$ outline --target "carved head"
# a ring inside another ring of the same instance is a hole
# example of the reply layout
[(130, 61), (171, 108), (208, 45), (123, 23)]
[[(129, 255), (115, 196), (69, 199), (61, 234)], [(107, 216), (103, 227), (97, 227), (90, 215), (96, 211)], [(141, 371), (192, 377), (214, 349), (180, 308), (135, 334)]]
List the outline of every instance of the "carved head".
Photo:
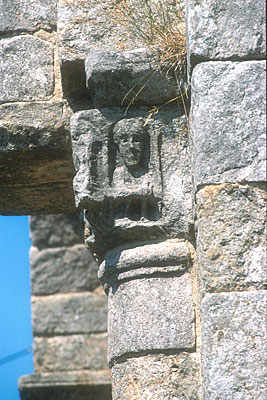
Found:
[(132, 118), (128, 119), (124, 119), (117, 122), (113, 129), (114, 135), (114, 140), (117, 144), (119, 148), (119, 152), (125, 164), (129, 168), (133, 168), (140, 167), (145, 149), (146, 134), (147, 135), (143, 120), (136, 118)]

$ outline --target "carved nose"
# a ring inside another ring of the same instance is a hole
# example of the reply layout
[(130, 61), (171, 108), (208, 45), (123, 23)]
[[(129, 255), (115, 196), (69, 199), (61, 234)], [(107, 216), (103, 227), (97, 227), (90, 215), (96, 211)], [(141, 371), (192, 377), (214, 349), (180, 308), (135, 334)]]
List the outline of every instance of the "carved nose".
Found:
[(130, 145), (130, 147), (134, 147), (134, 143), (133, 138), (131, 138), (129, 139)]

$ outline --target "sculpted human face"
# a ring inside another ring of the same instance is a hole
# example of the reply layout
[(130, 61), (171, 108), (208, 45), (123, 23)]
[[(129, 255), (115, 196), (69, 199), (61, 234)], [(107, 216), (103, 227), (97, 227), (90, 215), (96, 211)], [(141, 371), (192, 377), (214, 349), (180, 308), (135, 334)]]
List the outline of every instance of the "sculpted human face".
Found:
[(119, 150), (123, 158), (125, 165), (130, 168), (136, 167), (140, 164), (144, 147), (144, 138), (142, 132), (126, 132), (121, 134), (118, 140)]

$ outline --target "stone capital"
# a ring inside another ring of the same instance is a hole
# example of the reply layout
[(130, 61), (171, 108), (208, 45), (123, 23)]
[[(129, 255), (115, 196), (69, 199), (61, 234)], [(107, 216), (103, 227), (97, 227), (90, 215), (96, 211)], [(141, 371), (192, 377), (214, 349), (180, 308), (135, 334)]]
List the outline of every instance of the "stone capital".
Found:
[(105, 253), (119, 246), (129, 245), (131, 243), (161, 241), (170, 238), (189, 238), (192, 225), (192, 178), (188, 138), (186, 130), (186, 119), (180, 109), (166, 109), (148, 120), (148, 113), (146, 109), (130, 109), (126, 116), (123, 110), (116, 108), (105, 108), (78, 112), (72, 117), (71, 128), (74, 164), (76, 171), (74, 182), (74, 189), (77, 207), (83, 210), (83, 215), (86, 228), (86, 243), (102, 262)]
[(107, 253), (105, 259), (101, 264), (99, 268), (98, 276), (107, 294), (121, 283), (125, 281), (133, 280), (148, 277), (168, 275), (180, 275), (190, 268), (192, 264), (191, 258), (190, 249), (186, 242), (172, 241), (164, 241), (166, 242), (154, 243), (134, 244), (130, 247), (126, 248), (118, 248)]

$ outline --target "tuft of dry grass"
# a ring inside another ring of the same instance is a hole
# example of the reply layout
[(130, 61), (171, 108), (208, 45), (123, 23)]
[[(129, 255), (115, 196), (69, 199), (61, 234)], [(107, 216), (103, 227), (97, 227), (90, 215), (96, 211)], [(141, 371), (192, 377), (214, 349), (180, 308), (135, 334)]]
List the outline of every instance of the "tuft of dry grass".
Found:
[(114, 22), (125, 27), (158, 57), (161, 65), (169, 72), (170, 70), (179, 71), (185, 69), (186, 59), (186, 33), (183, 0), (110, 0), (112, 7), (110, 15)]
[[(108, 13), (113, 22), (123, 26), (142, 43), (149, 49), (151, 54), (155, 55), (158, 62), (158, 68), (165, 72), (174, 74), (179, 92), (179, 95), (171, 99), (159, 107), (155, 106), (150, 110), (145, 124), (164, 107), (170, 103), (176, 102), (179, 108), (179, 103), (182, 103), (186, 117), (187, 119), (187, 111), (186, 104), (188, 97), (187, 87), (181, 87), (180, 82), (180, 77), (186, 74), (186, 34), (185, 13), (184, 0), (110, 0), (112, 8)], [(126, 108), (126, 112), (133, 103), (138, 95), (154, 76), (154, 72), (152, 72), (149, 77), (144, 77), (145, 83), (143, 81), (136, 84), (140, 87)], [(135, 87), (124, 96), (126, 98)]]

